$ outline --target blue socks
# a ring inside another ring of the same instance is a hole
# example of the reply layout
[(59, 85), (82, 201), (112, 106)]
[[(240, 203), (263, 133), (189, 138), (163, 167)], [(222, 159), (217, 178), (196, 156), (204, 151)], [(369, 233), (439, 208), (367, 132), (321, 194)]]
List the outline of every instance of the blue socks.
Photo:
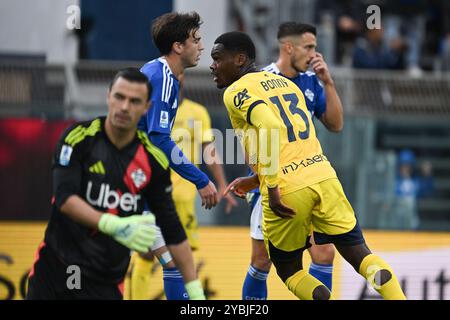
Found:
[(267, 300), (267, 281), (268, 272), (263, 271), (255, 268), (250, 264), (243, 286), (242, 295), (242, 300)]
[(164, 289), (167, 300), (189, 300), (188, 295), (185, 289), (184, 281), (180, 272), (177, 268), (163, 268), (163, 275)]
[(332, 279), (333, 265), (331, 264), (328, 265), (318, 264), (311, 263), (310, 266), (309, 270), (309, 274), (313, 276), (320, 281), (331, 291), (332, 291)]
[[(267, 282), (268, 272), (263, 271), (256, 268), (250, 265), (243, 285), (242, 296), (242, 300), (267, 300)], [(326, 265), (310, 263), (309, 274), (313, 276), (320, 281), (331, 291), (332, 289), (332, 280), (333, 264)]]

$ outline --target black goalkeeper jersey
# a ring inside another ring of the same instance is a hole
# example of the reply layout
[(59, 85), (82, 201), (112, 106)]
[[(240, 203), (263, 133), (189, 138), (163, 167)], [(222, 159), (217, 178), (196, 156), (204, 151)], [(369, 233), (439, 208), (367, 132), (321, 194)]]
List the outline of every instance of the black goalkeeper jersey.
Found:
[(51, 217), (45, 235), (45, 244), (53, 250), (64, 264), (79, 266), (83, 275), (104, 282), (118, 282), (122, 280), (127, 270), (130, 257), (130, 250), (113, 239), (95, 229), (90, 229), (74, 221), (58, 210), (70, 195), (78, 195), (96, 209), (123, 217), (143, 213), (145, 201), (149, 209), (153, 212), (167, 244), (177, 244), (186, 239), (186, 235), (176, 213), (171, 193), (172, 189), (168, 161), (164, 154), (150, 142), (143, 131), (138, 131), (133, 141), (121, 150), (117, 149), (109, 140), (104, 130), (105, 117), (100, 117), (92, 121), (75, 124), (62, 135), (53, 158), (53, 200)]

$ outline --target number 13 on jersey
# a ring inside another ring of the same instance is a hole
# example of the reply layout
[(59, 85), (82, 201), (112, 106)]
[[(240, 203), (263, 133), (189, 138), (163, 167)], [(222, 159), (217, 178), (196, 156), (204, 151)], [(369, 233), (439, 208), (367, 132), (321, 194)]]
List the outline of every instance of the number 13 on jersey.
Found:
[[(291, 142), (296, 141), (298, 136), (302, 140), (309, 139), (310, 125), (309, 120), (307, 114), (303, 110), (298, 107), (299, 97), (294, 93), (281, 95), (284, 101), (289, 103), (288, 110), (285, 110), (281, 101), (278, 96), (274, 96), (270, 97), (270, 101), (278, 108), (282, 119), (287, 129), (288, 141)], [(304, 122), (306, 127), (304, 131), (296, 130), (295, 131), (295, 127), (290, 120), (287, 114), (288, 111), (292, 115), (298, 114)]]

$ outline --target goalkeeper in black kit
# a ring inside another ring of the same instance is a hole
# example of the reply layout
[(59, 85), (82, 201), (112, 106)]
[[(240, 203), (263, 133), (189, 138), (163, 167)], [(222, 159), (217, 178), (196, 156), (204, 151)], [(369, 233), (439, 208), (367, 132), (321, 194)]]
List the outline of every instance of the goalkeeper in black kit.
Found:
[[(130, 249), (144, 254), (155, 241), (155, 222), (159, 225), (169, 249), (183, 276), (190, 299), (204, 299), (204, 293), (196, 274), (191, 250), (184, 231), (175, 210), (171, 194), (169, 163), (165, 155), (149, 141), (145, 133), (137, 129), (137, 123), (151, 105), (149, 99), (152, 89), (146, 76), (137, 69), (129, 68), (118, 72), (110, 85), (107, 99), (109, 115), (73, 125), (62, 135), (53, 158), (53, 196), (51, 217), (46, 230), (44, 240), (39, 247), (29, 278), (27, 299), (123, 299), (118, 286), (123, 281), (130, 259)], [(146, 209), (151, 211), (142, 214)]]

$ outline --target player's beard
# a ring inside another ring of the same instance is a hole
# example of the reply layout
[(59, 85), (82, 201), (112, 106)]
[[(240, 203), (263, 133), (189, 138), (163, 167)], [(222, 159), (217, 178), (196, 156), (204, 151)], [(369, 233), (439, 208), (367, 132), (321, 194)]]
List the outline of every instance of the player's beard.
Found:
[(116, 114), (113, 116), (112, 123), (117, 130), (122, 131), (126, 131), (133, 127), (133, 122), (130, 116), (122, 115), (121, 114), (122, 119), (119, 118), (117, 114)]
[(301, 62), (299, 61), (298, 60), (296, 55), (295, 54), (291, 56), (291, 65), (293, 68), (297, 73), (301, 73), (306, 72), (307, 68), (308, 70), (308, 65), (306, 65), (306, 68), (302, 68), (301, 66)]

